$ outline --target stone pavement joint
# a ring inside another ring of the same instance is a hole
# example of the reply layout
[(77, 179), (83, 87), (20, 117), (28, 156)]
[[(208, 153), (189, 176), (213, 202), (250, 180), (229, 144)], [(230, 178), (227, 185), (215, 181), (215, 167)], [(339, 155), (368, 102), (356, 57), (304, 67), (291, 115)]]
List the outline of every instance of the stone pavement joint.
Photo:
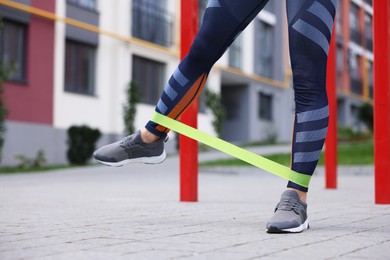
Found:
[[(390, 254), (390, 205), (374, 205), (373, 166), (355, 167), (339, 167), (339, 187), (335, 190), (324, 190), (323, 167), (318, 169), (311, 183), (308, 204), (308, 210), (311, 228), (303, 233), (279, 235), (265, 233), (265, 225), (286, 185), (286, 181), (253, 167), (201, 168), (199, 176), (199, 203), (179, 203), (179, 159), (173, 155), (163, 164), (156, 166), (134, 164), (120, 168), (98, 166), (61, 170), (45, 173), (39, 173), (0, 175), (0, 259), (180, 259), (283, 259), (290, 257), (325, 259), (345, 258), (350, 259), (388, 259)], [(203, 154), (202, 160), (207, 160), (207, 154)], [(215, 158), (217, 154), (209, 153), (210, 157)]]

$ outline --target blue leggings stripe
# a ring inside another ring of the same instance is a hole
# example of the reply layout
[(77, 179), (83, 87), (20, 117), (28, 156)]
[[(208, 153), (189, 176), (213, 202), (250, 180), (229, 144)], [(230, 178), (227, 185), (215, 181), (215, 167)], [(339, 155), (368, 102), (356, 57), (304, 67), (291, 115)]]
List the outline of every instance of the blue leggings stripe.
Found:
[(328, 127), (319, 130), (309, 131), (298, 132), (296, 135), (296, 140), (294, 140), (298, 143), (307, 142), (312, 142), (321, 140), (325, 139), (327, 132)]
[(189, 81), (183, 74), (179, 69), (178, 67), (174, 72), (173, 75), (173, 77), (183, 88)]
[(337, 6), (337, 1), (339, 0), (331, 0), (331, 4), (332, 3), (334, 8), (338, 7)]
[(329, 46), (329, 42), (325, 35), (319, 30), (313, 26), (306, 22), (300, 19), (299, 18), (292, 26), (295, 30), (308, 38), (320, 46), (326, 54), (328, 54)]
[(164, 102), (163, 102), (161, 98), (160, 99), (157, 104), (157, 108), (161, 114), (165, 114), (168, 108)]
[(302, 112), (297, 114), (297, 123), (301, 123), (306, 122), (320, 120), (328, 117), (329, 115), (329, 108), (330, 107), (326, 106), (325, 107), (318, 109)]
[(331, 14), (329, 12), (323, 5), (316, 1), (316, 2), (313, 3), (308, 10), (310, 12), (316, 16), (323, 21), (326, 25), (330, 33), (332, 31), (333, 23), (333, 18)]
[(164, 91), (167, 95), (172, 101), (176, 99), (174, 98), (176, 98), (178, 94), (172, 87), (169, 83), (166, 86)]
[(318, 151), (308, 152), (298, 152), (294, 153), (294, 158), (293, 162), (295, 163), (299, 163), (314, 162), (318, 160), (320, 156), (321, 152), (321, 150), (316, 150)]
[(216, 8), (221, 7), (219, 0), (209, 0), (206, 8)]

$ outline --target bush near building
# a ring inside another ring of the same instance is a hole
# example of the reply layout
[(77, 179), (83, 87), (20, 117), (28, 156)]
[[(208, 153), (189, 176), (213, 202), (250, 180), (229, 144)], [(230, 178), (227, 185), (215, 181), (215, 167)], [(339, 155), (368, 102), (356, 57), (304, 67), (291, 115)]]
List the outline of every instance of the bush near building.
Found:
[(101, 137), (101, 132), (97, 129), (93, 129), (85, 125), (80, 126), (73, 126), (68, 129), (68, 143), (69, 147), (67, 152), (67, 156), (69, 163), (73, 164), (82, 165), (86, 164), (91, 157), (96, 147), (96, 141)]

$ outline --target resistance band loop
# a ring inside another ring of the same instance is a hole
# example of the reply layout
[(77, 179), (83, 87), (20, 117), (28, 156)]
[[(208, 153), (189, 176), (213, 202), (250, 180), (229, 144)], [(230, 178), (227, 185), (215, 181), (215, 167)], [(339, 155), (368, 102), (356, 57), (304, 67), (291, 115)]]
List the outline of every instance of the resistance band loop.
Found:
[(155, 113), (151, 120), (156, 123), (183, 135), (214, 148), (257, 167), (267, 171), (287, 180), (289, 180), (304, 187), (309, 187), (310, 176), (293, 171), (287, 167), (286, 167), (268, 159), (246, 150), (220, 139), (205, 133), (194, 128), (172, 119), (156, 112)]

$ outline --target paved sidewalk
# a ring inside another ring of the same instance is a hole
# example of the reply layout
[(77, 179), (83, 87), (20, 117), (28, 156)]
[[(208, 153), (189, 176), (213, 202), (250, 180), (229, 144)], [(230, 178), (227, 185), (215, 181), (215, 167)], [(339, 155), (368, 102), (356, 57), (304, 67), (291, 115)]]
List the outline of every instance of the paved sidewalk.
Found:
[(156, 166), (134, 165), (118, 168), (100, 166), (57, 171), (48, 173), (37, 173), (10, 175), (0, 175), (0, 259), (199, 259), (285, 259), (289, 256), (293, 259), (390, 259), (390, 205), (374, 205), (372, 167), (340, 168), (339, 190), (324, 190), (321, 167), (312, 181), (309, 203), (309, 217), (311, 221), (311, 229), (300, 234), (270, 235), (265, 232), (265, 225), (286, 184), (284, 180), (255, 168), (216, 168), (202, 169), (199, 175), (199, 203), (182, 203), (178, 201), (179, 187), (178, 157), (170, 157), (164, 164)]

